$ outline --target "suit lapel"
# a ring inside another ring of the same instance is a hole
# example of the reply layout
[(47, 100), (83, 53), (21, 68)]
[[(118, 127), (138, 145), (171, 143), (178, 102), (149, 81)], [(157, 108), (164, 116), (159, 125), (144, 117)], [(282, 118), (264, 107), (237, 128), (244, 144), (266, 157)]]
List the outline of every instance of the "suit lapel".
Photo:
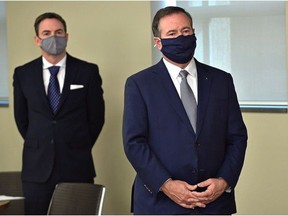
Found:
[(182, 120), (192, 133), (194, 133), (194, 131), (189, 120), (181, 100), (173, 83), (165, 65), (162, 59), (156, 66), (154, 73), (156, 73), (160, 80), (158, 81), (162, 84), (164, 88), (163, 95), (167, 97), (167, 100), (173, 108), (177, 114)]
[[(31, 79), (35, 80), (31, 83), (35, 84), (35, 89), (39, 90), (37, 91), (39, 95), (39, 101), (42, 101), (47, 112), (51, 114), (52, 115), (54, 115), (50, 106), (48, 97), (47, 96), (43, 80), (43, 66), (42, 57), (39, 57), (35, 62), (35, 72), (31, 78)], [(73, 57), (67, 54), (66, 67), (65, 75), (64, 84), (61, 96), (58, 110), (55, 115), (57, 115), (61, 109), (70, 91), (70, 86), (75, 76), (78, 72), (78, 69), (76, 64), (74, 64)]]
[(70, 92), (70, 86), (73, 81), (75, 76), (78, 72), (78, 69), (76, 64), (74, 64), (73, 59), (74, 58), (67, 54), (66, 67), (64, 83), (62, 92), (61, 96), (58, 110), (56, 114), (60, 112), (62, 107)]
[(208, 104), (210, 94), (210, 90), (212, 78), (212, 74), (210, 73), (206, 70), (205, 69), (201, 63), (200, 63), (195, 59), (197, 71), (198, 83), (198, 95), (197, 122), (197, 135), (199, 135), (202, 127), (206, 112)]
[(35, 89), (36, 89), (39, 96), (39, 102), (41, 102), (42, 103), (44, 108), (46, 109), (47, 113), (52, 113), (47, 95), (45, 89), (43, 78), (43, 67), (42, 56), (35, 61), (35, 72), (31, 77), (32, 80), (33, 78), (33, 85), (35, 85)]

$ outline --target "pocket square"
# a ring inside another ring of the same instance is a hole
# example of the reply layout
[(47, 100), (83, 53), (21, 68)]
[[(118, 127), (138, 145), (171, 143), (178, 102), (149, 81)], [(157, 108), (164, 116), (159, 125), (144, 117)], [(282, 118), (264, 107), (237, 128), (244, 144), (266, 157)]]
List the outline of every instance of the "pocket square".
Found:
[(79, 88), (84, 88), (84, 85), (71, 84), (70, 86), (70, 90), (81, 89)]

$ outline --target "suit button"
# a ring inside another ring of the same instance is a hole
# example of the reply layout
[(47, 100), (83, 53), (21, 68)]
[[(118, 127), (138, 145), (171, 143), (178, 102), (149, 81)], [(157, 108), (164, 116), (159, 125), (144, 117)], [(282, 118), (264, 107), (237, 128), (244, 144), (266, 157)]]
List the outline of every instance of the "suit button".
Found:
[(57, 122), (58, 121), (54, 120), (53, 119), (52, 124), (57, 124)]
[(196, 146), (199, 147), (202, 145), (200, 143), (196, 143)]
[(51, 144), (54, 144), (54, 139), (52, 139), (51, 142)]
[(194, 174), (198, 172), (197, 168), (193, 168), (192, 171), (193, 175)]

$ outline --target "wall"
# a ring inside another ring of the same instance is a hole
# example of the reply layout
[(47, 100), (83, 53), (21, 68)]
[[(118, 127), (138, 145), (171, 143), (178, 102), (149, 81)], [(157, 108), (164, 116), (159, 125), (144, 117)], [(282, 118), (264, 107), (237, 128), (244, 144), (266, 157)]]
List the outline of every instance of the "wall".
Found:
[(21, 170), (22, 141), (15, 126), (13, 114), (13, 100), (12, 77), (14, 68), (41, 55), (39, 49), (34, 43), (34, 31), (33, 26), (35, 18), (42, 13), (49, 11), (53, 11), (62, 15), (67, 22), (69, 35), (68, 52), (72, 55), (98, 64), (103, 81), (104, 94), (106, 105), (106, 123), (93, 151), (98, 176), (95, 182), (107, 185), (107, 194), (105, 202), (104, 213), (109, 214), (128, 214), (130, 206), (130, 194), (134, 173), (124, 155), (121, 135), (122, 125), (123, 93), (125, 80), (131, 74), (151, 64), (150, 23), (150, 2), (77, 2), (63, 2), (55, 1), (43, 2), (39, 1), (23, 2), (7, 2), (9, 69), (9, 80), (10, 108), (0, 108), (0, 141), (1, 145), (0, 158), (0, 170)]
[[(12, 77), (14, 68), (39, 56), (40, 52), (33, 39), (34, 33), (33, 24), (36, 17), (43, 12), (52, 11), (59, 13), (65, 18), (68, 25), (69, 40), (68, 45), (68, 52), (72, 55), (98, 64), (103, 80), (104, 95), (106, 103), (106, 123), (93, 151), (98, 175), (95, 182), (107, 185), (107, 191), (104, 208), (104, 214), (129, 214), (131, 187), (135, 173), (128, 162), (123, 152), (121, 131), (122, 121), (124, 83), (128, 76), (151, 65), (151, 51), (152, 47), (151, 36), (150, 1), (129, 1), (125, 2), (117, 1), (112, 2), (106, 1), (68, 2), (53, 1), (45, 2), (40, 1), (14, 2), (7, 2), (8, 40), (9, 72), (9, 84), (10, 106), (6, 108), (0, 108), (0, 141), (1, 145), (0, 158), (0, 171), (21, 169), (22, 140), (15, 126), (13, 114), (13, 100)], [(246, 159), (237, 189), (238, 214), (288, 214), (288, 208), (286, 196), (288, 192), (288, 159), (287, 155), (288, 149), (287, 141), (288, 137), (288, 114), (243, 113), (249, 133), (249, 140)]]

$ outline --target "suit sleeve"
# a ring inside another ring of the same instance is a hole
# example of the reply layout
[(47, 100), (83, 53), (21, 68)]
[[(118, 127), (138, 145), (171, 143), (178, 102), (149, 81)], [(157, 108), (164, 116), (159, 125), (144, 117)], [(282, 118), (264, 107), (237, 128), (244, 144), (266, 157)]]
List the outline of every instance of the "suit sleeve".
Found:
[(247, 145), (247, 137), (248, 139), (246, 127), (243, 121), (241, 112), (231, 75), (229, 73), (229, 106), (227, 134), (227, 141), (226, 156), (224, 161), (218, 173), (218, 177), (223, 177), (227, 181), (231, 188), (234, 188), (236, 185), (241, 172), (244, 161), (245, 153)]
[(22, 90), (21, 85), (19, 79), (18, 72), (19, 74), (20, 70), (19, 68), (16, 68), (14, 72), (13, 80), (14, 96), (14, 116), (17, 127), (23, 139), (25, 139), (28, 126), (29, 123), (28, 118), (28, 108), (27, 101)]
[(149, 114), (148, 108), (146, 105), (145, 100), (139, 87), (134, 79), (131, 76), (127, 81), (125, 87), (124, 109), (123, 124), (123, 137), (124, 149), (127, 157), (130, 162), (136, 171), (138, 175), (145, 185), (142, 185), (149, 189), (149, 191), (155, 194), (159, 191), (160, 188), (167, 179), (171, 177), (169, 173), (161, 163), (153, 152), (149, 144)]
[(102, 80), (100, 76), (98, 67), (97, 65), (93, 65), (89, 87), (88, 95), (87, 99), (87, 103), (88, 117), (90, 132), (92, 140), (92, 145), (94, 145), (101, 131), (104, 124), (105, 118), (105, 106), (103, 97)]

